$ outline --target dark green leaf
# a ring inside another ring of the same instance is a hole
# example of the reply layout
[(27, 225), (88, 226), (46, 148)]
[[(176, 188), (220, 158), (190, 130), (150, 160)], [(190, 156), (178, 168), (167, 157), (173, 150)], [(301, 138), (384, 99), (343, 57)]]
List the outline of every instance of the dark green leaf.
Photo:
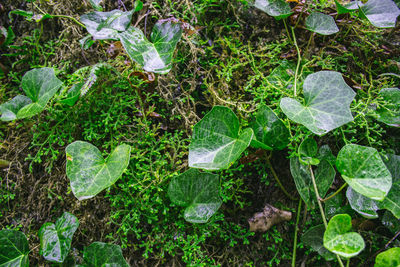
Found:
[(257, 113), (250, 126), (253, 130), (254, 134), (254, 138), (251, 142), (251, 146), (257, 148), (261, 148), (269, 150), (280, 150), (286, 148), (289, 142), (290, 132), (284, 124), (275, 114), (270, 108), (265, 105), (261, 105), (259, 108)]
[(334, 254), (328, 250), (323, 246), (323, 237), (325, 230), (325, 226), (322, 224), (311, 228), (306, 232), (302, 235), (302, 240), (304, 244), (311, 247), (322, 256), (325, 260), (330, 261), (336, 259), (335, 254)]
[[(329, 219), (335, 215), (340, 213), (344, 213), (346, 212), (342, 212), (343, 202), (344, 198), (342, 194), (337, 194), (337, 195), (324, 202), (325, 206), (325, 214), (327, 219)], [(329, 193), (331, 194), (327, 195), (327, 198), (331, 196), (334, 193)]]
[(304, 105), (300, 104), (297, 100), (290, 98), (285, 98), (281, 99), (280, 106), (284, 113), (292, 120), (305, 126), (314, 133), (318, 135), (324, 134), (353, 120), (350, 108), (350, 104), (353, 100), (355, 93), (345, 82), (340, 73), (331, 71), (321, 71), (310, 75), (305, 79), (304, 86)]
[(306, 165), (318, 165), (319, 163), (319, 159), (315, 158), (313, 158), (317, 155), (317, 151), (318, 149), (317, 144), (315, 140), (311, 138), (306, 138), (308, 139), (303, 140), (298, 149), (299, 156), (300, 162)]
[(277, 20), (282, 19), (289, 17), (292, 13), (291, 9), (288, 3), (284, 0), (255, 0), (254, 4), (253, 5), (257, 8), (261, 10), (271, 16), (275, 17)]
[(22, 232), (14, 230), (0, 230), (0, 267), (29, 267), (29, 262), (28, 258), (29, 250), (28, 242), (26, 236)]
[(12, 14), (19, 15), (24, 17), (28, 20), (31, 20), (33, 16), (33, 12), (29, 11), (22, 10), (18, 9), (13, 9), (15, 10), (10, 11), (8, 15), (11, 22), (13, 21), (12, 16)]
[(8, 47), (13, 41), (15, 39), (15, 35), (10, 25), (7, 29), (5, 27), (1, 26), (0, 27), (1, 34), (4, 36), (4, 40), (1, 44), (0, 42), (0, 46), (4, 47)]
[(380, 209), (379, 208), (376, 202), (376, 201), (364, 196), (361, 194), (355, 191), (350, 187), (348, 187), (346, 192), (346, 196), (352, 208), (353, 209), (366, 218), (371, 219), (378, 218), (378, 215), (376, 211)]
[(128, 263), (127, 263), (122, 254), (122, 251), (119, 245), (110, 244), (99, 242), (94, 242), (89, 246), (85, 248), (83, 257), (87, 267), (106, 267), (110, 266), (121, 267), (129, 267)]
[(96, 147), (89, 143), (81, 141), (76, 141), (66, 147), (66, 154), (67, 158), (66, 173), (68, 178), (70, 179), (72, 192), (80, 200), (88, 199), (93, 197), (106, 188), (114, 184), (119, 179), (129, 163), (131, 146), (122, 144), (115, 148), (113, 152), (109, 155), (107, 159), (104, 159), (100, 152)]
[(399, 267), (400, 265), (400, 247), (395, 247), (387, 250), (378, 254), (376, 258), (374, 267)]
[(214, 106), (212, 110), (204, 116), (205, 117), (194, 126), (192, 140), (189, 149), (189, 167), (200, 168), (210, 170), (215, 170), (226, 169), (239, 158), (241, 154), (249, 145), (253, 137), (253, 131), (249, 128), (245, 129), (239, 136), (239, 121), (236, 115), (229, 108), (220, 106)]
[(94, 43), (94, 40), (92, 39), (92, 35), (88, 34), (90, 35), (87, 35), (83, 38), (79, 40), (79, 42), (81, 46), (82, 49), (85, 50), (89, 49)]
[(59, 218), (57, 220), (55, 224), (50, 222), (43, 224), (38, 233), (40, 240), (40, 253), (46, 260), (54, 262), (62, 263), (68, 255), (70, 248), (73, 236), (75, 232), (79, 225), (78, 219), (73, 215), (67, 212), (63, 212), (65, 213)]
[(333, 166), (335, 166), (336, 162), (336, 157), (333, 155), (331, 150), (329, 146), (328, 145), (324, 145), (320, 147), (318, 151), (317, 157), (320, 161), (325, 160), (326, 160)]
[(103, 9), (101, 5), (101, 3), (104, 1), (102, 0), (88, 0), (89, 2), (96, 11), (102, 11)]
[(386, 209), (392, 212), (394, 216), (398, 219), (400, 219), (400, 156), (391, 154), (387, 155), (388, 160), (383, 161), (390, 172), (392, 176), (392, 186), (389, 192), (383, 201), (376, 204), (382, 209)]
[(74, 84), (68, 91), (67, 96), (63, 99), (59, 101), (60, 103), (65, 104), (69, 106), (73, 106), (78, 100), (80, 95), (81, 89), (84, 84), (83, 81), (82, 83)]
[(330, 35), (338, 32), (339, 30), (334, 20), (331, 16), (318, 12), (312, 12), (306, 19), (306, 28), (311, 31), (314, 32), (318, 33), (322, 35)]
[(186, 207), (184, 216), (187, 221), (194, 223), (206, 223), (213, 214), (218, 210), (222, 203), (222, 201), (219, 196), (220, 184), (218, 175), (202, 172), (196, 169), (191, 169), (178, 176), (173, 178), (169, 185), (168, 194), (172, 202), (176, 203), (178, 205)]
[(394, 126), (400, 127), (400, 89), (396, 88), (384, 88), (386, 89), (382, 89), (379, 93), (385, 102), (386, 103), (379, 107), (376, 111), (378, 115), (378, 121), (380, 121), (389, 125)]
[(295, 70), (296, 66), (295, 64), (286, 60), (282, 60), (278, 66), (271, 71), (267, 78), (267, 81), (273, 85), (282, 88), (287, 87), (291, 82), (292, 84), (292, 79), (294, 79)]
[(31, 99), (23, 95), (18, 95), (11, 100), (1, 105), (0, 106), (0, 114), (3, 114), (0, 118), (3, 121), (12, 121), (17, 119), (17, 114), (19, 110), (23, 107), (28, 105), (32, 103)]
[(339, 14), (343, 14), (352, 12), (358, 10), (359, 8), (360, 7), (364, 5), (361, 1), (353, 1), (347, 4), (342, 5), (336, 0), (335, 1), (338, 13)]
[(400, 221), (389, 211), (385, 211), (385, 212), (381, 220), (382, 224), (390, 230), (392, 234), (396, 234), (399, 230), (400, 232)]
[(363, 15), (375, 26), (381, 28), (390, 28), (395, 27), (397, 17), (400, 15), (400, 10), (395, 3), (391, 0), (370, 0), (364, 5), (360, 9)]

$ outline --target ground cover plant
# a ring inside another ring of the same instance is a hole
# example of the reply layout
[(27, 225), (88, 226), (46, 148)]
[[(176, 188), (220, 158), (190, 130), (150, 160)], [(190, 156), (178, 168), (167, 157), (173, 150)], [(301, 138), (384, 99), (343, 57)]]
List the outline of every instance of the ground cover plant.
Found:
[(0, 266), (320, 266), (398, 266), (400, 259), (399, 244), (400, 226), (400, 137), (400, 63), (399, 2), (391, 0), (348, 1), (332, 0), (317, 1), (253, 0), (140, 1), (136, 0), (100, 1), (6, 1), (0, 8)]

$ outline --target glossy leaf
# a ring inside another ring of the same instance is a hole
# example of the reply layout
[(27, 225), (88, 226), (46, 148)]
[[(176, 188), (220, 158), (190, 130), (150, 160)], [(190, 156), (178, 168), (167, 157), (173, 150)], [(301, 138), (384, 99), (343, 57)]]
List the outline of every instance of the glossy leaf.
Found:
[(385, 211), (384, 215), (382, 217), (381, 221), (384, 226), (389, 229), (392, 234), (396, 234), (399, 230), (400, 232), (400, 221), (389, 211)]
[(125, 31), (120, 33), (119, 36), (121, 42), (131, 59), (141, 65), (146, 71), (163, 74), (168, 73), (172, 67), (173, 54), (176, 46), (182, 35), (182, 29), (180, 23), (176, 23), (171, 21), (159, 21), (153, 28), (151, 35), (151, 42), (146, 38), (141, 30), (132, 26)]
[(360, 8), (361, 12), (375, 27), (384, 28), (390, 28), (395, 27), (397, 17), (400, 15), (400, 10), (394, 2), (393, 0), (369, 0), (365, 5)]
[(72, 238), (75, 232), (79, 225), (78, 219), (73, 215), (65, 211), (61, 217), (57, 219), (55, 224), (50, 222), (43, 224), (38, 233), (40, 240), (40, 253), (46, 260), (54, 262), (63, 263), (68, 254), (71, 246)]
[(391, 126), (395, 126), (400, 127), (400, 89), (398, 88), (384, 88), (386, 89), (382, 89), (379, 93), (385, 102), (385, 104), (377, 109), (376, 111), (378, 115), (378, 120)]
[(96, 11), (102, 11), (103, 9), (101, 5), (101, 3), (104, 1), (102, 0), (88, 0), (89, 2)]
[(191, 144), (189, 147), (189, 167), (211, 170), (215, 170), (226, 169), (239, 158), (241, 154), (249, 145), (253, 137), (253, 130), (249, 128), (245, 129), (239, 136), (239, 120), (232, 110), (226, 107), (218, 106), (214, 106), (212, 110), (208, 113), (194, 126)]
[(32, 103), (32, 100), (27, 97), (23, 95), (18, 95), (11, 100), (1, 105), (0, 106), (0, 113), (2, 114), (0, 118), (3, 121), (12, 121), (17, 119), (17, 114), (19, 110), (23, 107), (28, 105)]
[(125, 12), (118, 10), (113, 10), (109, 12), (101, 12), (97, 11), (88, 13), (81, 16), (80, 21), (85, 25), (88, 32), (92, 35), (94, 39), (118, 39), (118, 33), (123, 32), (127, 30), (132, 18), (133, 11)]
[(114, 184), (119, 179), (129, 163), (131, 147), (128, 145), (123, 144), (116, 147), (112, 153), (105, 160), (100, 152), (96, 147), (89, 143), (81, 141), (76, 141), (66, 147), (66, 156), (67, 158), (66, 173), (71, 183), (71, 189), (76, 198), (80, 200), (88, 199), (93, 197), (106, 188)]
[(63, 99), (59, 101), (60, 103), (65, 104), (69, 106), (73, 106), (78, 100), (81, 92), (81, 88), (83, 87), (84, 83), (77, 83), (79, 84), (74, 84), (68, 91), (67, 96)]
[(292, 13), (291, 9), (288, 3), (284, 0), (255, 0), (254, 4), (253, 5), (257, 8), (261, 10), (271, 16), (275, 17), (277, 20), (282, 19), (289, 17)]
[(378, 218), (378, 215), (376, 211), (380, 209), (376, 202), (376, 201), (364, 196), (361, 194), (355, 191), (350, 187), (348, 187), (346, 192), (346, 196), (353, 210), (357, 211), (359, 214), (366, 218), (371, 219)]
[(400, 156), (389, 154), (388, 156), (387, 154), (388, 160), (383, 161), (392, 176), (392, 186), (389, 192), (385, 198), (382, 202), (377, 202), (378, 206), (382, 209), (386, 209), (392, 212), (394, 216), (398, 219), (400, 219)]
[(338, 14), (343, 14), (352, 12), (357, 10), (364, 5), (361, 1), (353, 1), (349, 3), (345, 4), (340, 4), (340, 2), (336, 0), (335, 1), (335, 3), (337, 8)]
[(29, 267), (29, 262), (28, 258), (29, 250), (28, 242), (26, 236), (22, 232), (14, 230), (0, 230), (0, 267)]
[(298, 149), (299, 156), (300, 162), (306, 165), (318, 165), (320, 161), (316, 158), (314, 158), (317, 154), (318, 149), (316, 141), (312, 138), (305, 138), (307, 139), (303, 140)]
[(338, 32), (339, 30), (334, 20), (331, 16), (318, 12), (312, 12), (306, 19), (306, 20), (305, 24), (307, 29), (313, 32), (315, 32), (322, 35), (330, 35)]
[(281, 99), (280, 106), (284, 113), (292, 120), (305, 126), (314, 133), (320, 136), (353, 120), (350, 109), (350, 105), (355, 95), (353, 91), (345, 82), (340, 73), (332, 71), (321, 71), (310, 75), (305, 79), (304, 86), (304, 105), (300, 103), (296, 100), (291, 98), (285, 98)]
[(220, 184), (218, 175), (205, 172), (201, 172), (197, 169), (191, 169), (178, 176), (173, 178), (169, 185), (168, 194), (172, 202), (176, 203), (178, 205), (186, 207), (184, 216), (187, 221), (194, 223), (206, 223), (213, 214), (218, 210), (222, 203), (221, 199), (219, 196)]
[(100, 242), (94, 242), (89, 246), (85, 248), (83, 257), (87, 267), (104, 267), (108, 266), (129, 267), (129, 265), (123, 257), (121, 248), (117, 245), (104, 243)]
[(343, 147), (340, 151), (337, 158), (336, 165), (344, 180), (357, 192), (365, 196), (375, 200), (382, 201), (388, 193), (392, 185), (392, 176), (379, 155), (378, 151), (373, 148), (351, 144)]
[(326, 248), (330, 251), (343, 257), (348, 258), (358, 255), (365, 247), (364, 239), (358, 233), (354, 232), (350, 232), (352, 227), (351, 221), (351, 217), (346, 214), (339, 214), (332, 217), (324, 234), (323, 241), (325, 249)]
[(399, 267), (400, 265), (400, 247), (394, 247), (380, 253), (376, 256), (375, 264), (374, 267)]
[[(326, 218), (329, 219), (335, 215), (337, 214), (344, 213), (346, 212), (342, 212), (344, 198), (342, 194), (337, 194), (337, 195), (324, 202), (325, 205), (324, 206)], [(327, 198), (331, 196), (334, 193), (331, 193), (326, 196)]]
[(253, 140), (251, 142), (251, 146), (256, 148), (260, 148), (268, 150), (280, 150), (286, 148), (289, 142), (290, 132), (284, 124), (275, 114), (269, 107), (265, 105), (261, 105), (258, 110), (257, 113), (250, 126), (253, 130), (254, 134)]
[(334, 254), (328, 250), (323, 246), (323, 237), (325, 230), (325, 226), (322, 224), (313, 227), (303, 234), (301, 238), (304, 244), (311, 247), (322, 256), (325, 260), (330, 261), (336, 259), (335, 254)]

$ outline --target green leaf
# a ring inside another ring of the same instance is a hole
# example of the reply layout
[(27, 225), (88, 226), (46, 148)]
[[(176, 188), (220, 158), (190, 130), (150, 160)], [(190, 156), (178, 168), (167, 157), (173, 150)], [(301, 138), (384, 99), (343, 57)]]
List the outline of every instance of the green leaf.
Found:
[(0, 267), (29, 267), (29, 262), (28, 258), (29, 250), (28, 242), (26, 236), (22, 232), (14, 230), (0, 230)]
[(172, 67), (172, 61), (175, 48), (182, 35), (182, 29), (180, 23), (176, 23), (172, 21), (158, 21), (153, 28), (151, 36), (151, 42), (146, 38), (141, 30), (133, 26), (129, 27), (127, 31), (121, 32), (119, 35), (121, 42), (131, 59), (141, 65), (146, 71), (163, 74), (168, 73)]
[[(338, 214), (343, 213), (347, 213), (342, 210), (344, 210), (343, 205), (344, 198), (342, 194), (338, 194), (324, 202), (325, 205), (324, 206), (326, 218), (329, 219), (335, 215)], [(327, 199), (329, 197), (334, 193), (331, 193), (327, 195)]]
[(391, 126), (395, 126), (400, 127), (400, 89), (396, 88), (384, 88), (386, 89), (382, 89), (379, 93), (385, 102), (385, 104), (379, 107), (376, 111), (378, 115), (378, 116), (377, 120), (387, 124)]
[(309, 130), (318, 135), (324, 134), (353, 120), (350, 108), (350, 104), (353, 100), (355, 94), (351, 88), (346, 84), (340, 73), (332, 71), (321, 71), (310, 75), (305, 79), (304, 86), (304, 105), (300, 104), (297, 100), (290, 98), (282, 98), (280, 104), (281, 108), (288, 118), (307, 127)]
[(287, 147), (289, 140), (290, 135), (289, 131), (282, 121), (281, 121), (269, 107), (265, 105), (261, 105), (258, 109), (258, 111), (250, 126), (253, 130), (254, 134), (253, 140), (251, 142), (251, 146), (257, 148), (262, 148), (268, 150), (281, 150)]
[(335, 254), (334, 254), (328, 250), (323, 246), (323, 237), (325, 230), (325, 226), (322, 224), (311, 228), (306, 232), (302, 235), (302, 242), (306, 245), (311, 247), (322, 256), (325, 260), (330, 261), (336, 259)]
[(255, 0), (254, 5), (253, 3), (254, 7), (255, 7), (259, 9), (278, 20), (283, 19), (289, 17), (292, 13), (291, 9), (288, 3), (284, 0)]
[(290, 62), (286, 60), (281, 60), (283, 61), (280, 61), (278, 66), (272, 70), (270, 74), (267, 77), (267, 81), (273, 85), (277, 87), (283, 88), (289, 86), (287, 85), (291, 84), (294, 77), (296, 66), (293, 62)]
[(102, 156), (100, 152), (96, 147), (89, 143), (81, 141), (77, 141), (70, 144), (66, 147), (66, 154), (67, 158), (66, 173), (68, 178), (70, 179), (72, 192), (80, 200), (92, 198), (104, 189), (114, 184), (119, 179), (129, 163), (131, 147), (128, 145), (123, 144), (116, 147), (112, 153), (105, 160)]
[(374, 267), (396, 267), (400, 266), (400, 247), (394, 247), (378, 254), (376, 258)]
[(11, 11), (8, 14), (8, 15), (11, 23), (13, 21), (12, 16), (12, 14), (19, 15), (25, 17), (28, 21), (32, 20), (33, 14), (33, 12), (29, 11), (22, 10), (18, 9), (15, 9)]
[(1, 105), (0, 106), (0, 114), (3, 114), (0, 118), (0, 120), (5, 121), (12, 121), (17, 119), (17, 114), (19, 110), (23, 107), (28, 105), (32, 103), (32, 101), (27, 97), (23, 95), (18, 95), (11, 100)]
[(333, 154), (329, 146), (327, 145), (323, 145), (319, 148), (318, 152), (317, 157), (320, 161), (325, 160), (326, 160), (333, 166), (335, 166), (336, 162), (336, 158)]
[(124, 12), (119, 10), (113, 10), (109, 12), (101, 12), (97, 11), (88, 13), (81, 16), (80, 21), (85, 25), (88, 32), (92, 35), (94, 39), (118, 39), (118, 33), (123, 32), (127, 30), (132, 18), (133, 10), (128, 12)]
[(348, 258), (358, 255), (365, 247), (364, 239), (358, 233), (354, 232), (350, 232), (352, 226), (351, 221), (351, 217), (346, 214), (339, 214), (332, 217), (324, 234), (323, 241), (325, 247), (330, 251), (343, 257)]
[(205, 172), (201, 172), (197, 169), (191, 169), (178, 176), (173, 178), (169, 185), (168, 194), (172, 202), (178, 205), (186, 207), (184, 217), (188, 222), (197, 223), (206, 223), (213, 214), (218, 210), (222, 203), (221, 199), (219, 196), (220, 184), (218, 175)]
[(81, 83), (75, 84), (68, 90), (67, 96), (63, 99), (59, 101), (60, 103), (65, 104), (72, 107), (78, 100), (79, 99), (81, 90), (84, 84), (82, 81)]
[(331, 16), (318, 12), (312, 12), (306, 19), (305, 25), (308, 30), (318, 33), (322, 35), (330, 35), (338, 32), (339, 30), (334, 20)]
[(351, 144), (343, 147), (340, 151), (337, 158), (336, 165), (344, 180), (357, 192), (365, 196), (375, 200), (382, 201), (388, 193), (392, 185), (392, 176), (379, 155), (378, 151), (373, 148)]
[(389, 154), (387, 156), (388, 160), (383, 160), (386, 166), (392, 176), (392, 186), (389, 192), (383, 201), (377, 203), (380, 209), (386, 209), (392, 212), (394, 216), (398, 219), (400, 219), (400, 156)]
[(139, 0), (136, 0), (134, 4), (134, 11), (137, 12), (143, 9), (143, 2)]
[(318, 149), (317, 144), (315, 140), (311, 138), (306, 138), (308, 139), (303, 140), (298, 149), (299, 157), (299, 159), (302, 164), (309, 165), (309, 164), (314, 165), (318, 165), (320, 161), (316, 158), (314, 158), (317, 154)]
[(40, 253), (47, 261), (63, 263), (68, 254), (71, 246), (72, 238), (75, 232), (79, 225), (78, 219), (73, 215), (65, 211), (62, 216), (56, 220), (55, 224), (50, 222), (43, 224), (38, 233), (40, 240)]
[(384, 226), (389, 229), (392, 234), (396, 234), (400, 229), (400, 221), (389, 211), (385, 211), (384, 215), (382, 217), (381, 221)]
[(81, 39), (79, 41), (80, 44), (82, 49), (85, 50), (89, 49), (94, 43), (94, 40), (92, 39), (92, 35), (89, 34), (87, 35)]
[(4, 40), (1, 42), (0, 40), (0, 46), (4, 47), (5, 48), (9, 46), (12, 43), (16, 36), (15, 35), (10, 25), (7, 29), (5, 27), (1, 26), (0, 27), (0, 31), (3, 36), (4, 36)]
[(359, 8), (360, 7), (364, 5), (361, 1), (353, 1), (347, 4), (342, 5), (336, 0), (335, 1), (335, 3), (337, 8), (338, 14), (343, 14), (352, 12), (358, 10)]
[(249, 128), (245, 129), (239, 136), (239, 120), (232, 110), (226, 107), (218, 106), (214, 106), (212, 110), (208, 113), (194, 126), (191, 144), (189, 147), (189, 167), (206, 169), (209, 170), (215, 170), (226, 169), (239, 158), (241, 154), (249, 145), (253, 137), (253, 130)]
[(102, 11), (103, 9), (101, 5), (101, 3), (104, 1), (102, 0), (88, 0), (89, 2), (96, 11)]
[(395, 3), (391, 0), (369, 0), (365, 5), (360, 8), (361, 13), (376, 27), (383, 28), (390, 28), (395, 27), (397, 17), (400, 15), (400, 10)]
[(121, 248), (117, 245), (104, 243), (100, 242), (94, 242), (89, 246), (85, 248), (83, 256), (85, 262), (87, 267), (104, 267), (108, 266), (129, 267), (129, 265), (123, 257)]
[(371, 219), (378, 218), (378, 215), (376, 211), (379, 210), (379, 207), (375, 201), (355, 191), (350, 187), (348, 187), (346, 192), (346, 196), (353, 210), (357, 211), (359, 214), (366, 218)]

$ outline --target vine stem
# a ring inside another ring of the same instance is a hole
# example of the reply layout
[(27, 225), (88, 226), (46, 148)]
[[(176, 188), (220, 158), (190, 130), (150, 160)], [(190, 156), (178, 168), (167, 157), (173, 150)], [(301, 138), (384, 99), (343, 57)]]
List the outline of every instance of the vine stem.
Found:
[(292, 34), (295, 47), (296, 47), (298, 58), (295, 74), (294, 87), (294, 95), (296, 98), (297, 94), (297, 87), (298, 73), (301, 61), (301, 57), (300, 50), (298, 46), (294, 30), (294, 27), (291, 27)]
[(294, 243), (293, 252), (292, 263), (292, 267), (295, 267), (296, 261), (296, 252), (297, 246), (298, 230), (298, 226), (300, 218), (301, 208), (302, 203), (302, 199), (300, 197), (299, 201), (297, 213), (296, 220), (295, 230)]
[(287, 19), (285, 19), (287, 18), (283, 19), (283, 24), (284, 22), (285, 29), (287, 33), (288, 38), (291, 43), (293, 43), (293, 41), (291, 37), (290, 33), (288, 29), (287, 22), (286, 23)]
[[(323, 207), (322, 206), (321, 199), (319, 195), (318, 189), (316, 183), (313, 171), (311, 165), (308, 165), (310, 173), (311, 173), (311, 177), (313, 185), (317, 200), (320, 211), (323, 221), (325, 228), (326, 229), (328, 225), (324, 211)], [(337, 259), (341, 267), (344, 267), (344, 265), (339, 255), (336, 254)]]
[[(51, 15), (49, 14), (52, 17), (67, 18), (73, 20), (75, 23), (84, 28), (86, 28), (86, 26), (71, 16), (63, 15)], [(31, 3), (44, 15), (46, 15), (47, 13), (43, 11), (40, 7), (33, 2)]]
[(324, 199), (320, 199), (320, 201), (324, 202), (332, 198), (342, 191), (348, 184), (346, 183), (344, 183), (335, 193)]

